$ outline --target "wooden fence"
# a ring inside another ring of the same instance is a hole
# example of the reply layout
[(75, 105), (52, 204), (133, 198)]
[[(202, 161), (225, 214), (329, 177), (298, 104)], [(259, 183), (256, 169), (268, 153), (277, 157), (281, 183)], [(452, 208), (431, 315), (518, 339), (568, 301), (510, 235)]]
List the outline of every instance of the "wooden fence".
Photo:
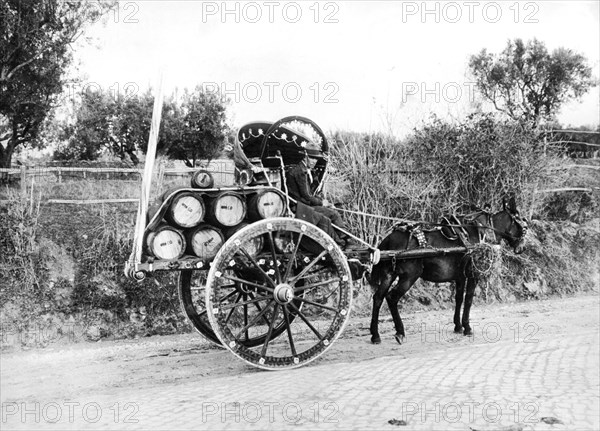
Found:
[[(11, 185), (19, 184), (22, 195), (27, 195), (29, 187), (33, 184), (39, 184), (43, 182), (55, 182), (59, 184), (75, 180), (100, 181), (104, 180), (129, 181), (140, 184), (144, 169), (138, 168), (100, 168), (78, 167), (33, 167), (21, 166), (17, 168), (8, 169), (0, 168), (0, 180)], [(173, 178), (182, 177), (190, 178), (192, 173), (200, 169), (205, 169), (213, 174), (216, 186), (232, 184), (234, 166), (231, 160), (218, 159), (212, 161), (201, 168), (168, 168), (161, 164), (155, 172), (155, 185), (160, 188), (169, 183)], [(137, 203), (139, 199), (47, 199), (42, 203), (55, 204), (74, 204), (78, 205), (108, 203), (118, 204)], [(1, 204), (7, 202), (0, 199)]]
[[(590, 158), (595, 159), (600, 157), (600, 144), (599, 142), (600, 132), (596, 131), (591, 131), (571, 130), (566, 129), (562, 130), (550, 130), (544, 133), (553, 139), (558, 138), (557, 140), (548, 141), (547, 144), (551, 144), (560, 145), (566, 147), (568, 155), (572, 158)], [(594, 142), (589, 142), (589, 140), (596, 141)]]
[[(22, 166), (14, 169), (0, 169), (0, 178), (13, 183), (19, 183), (22, 195), (27, 195), (28, 186), (34, 183), (38, 183), (43, 180), (48, 181), (48, 176), (58, 183), (71, 180), (88, 180), (92, 181), (105, 180), (132, 181), (141, 183), (143, 169), (133, 168), (98, 168), (76, 167), (30, 167)], [(233, 180), (233, 162), (229, 160), (215, 160), (201, 168), (212, 172), (217, 186), (231, 184)], [(140, 202), (137, 198), (121, 198), (117, 199), (47, 199), (43, 203), (52, 204), (72, 204), (76, 205), (95, 204), (128, 204)], [(172, 177), (188, 177), (199, 168), (167, 168), (161, 164), (156, 172), (156, 187), (163, 187)], [(539, 190), (535, 193), (547, 193), (571, 191), (586, 192), (593, 192), (598, 191), (598, 187), (568, 187), (563, 188)], [(572, 164), (560, 169), (585, 169), (600, 170), (600, 166), (594, 165)], [(394, 174), (404, 173), (397, 170)], [(0, 203), (6, 203), (0, 199)], [(393, 172), (384, 172), (388, 174)]]

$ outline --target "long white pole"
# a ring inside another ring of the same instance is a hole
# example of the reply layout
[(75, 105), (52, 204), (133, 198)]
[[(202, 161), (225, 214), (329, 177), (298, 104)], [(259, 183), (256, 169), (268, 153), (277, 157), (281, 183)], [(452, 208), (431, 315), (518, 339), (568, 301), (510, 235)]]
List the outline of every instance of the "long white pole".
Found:
[(154, 102), (152, 119), (145, 161), (144, 172), (142, 180), (140, 200), (138, 208), (134, 238), (134, 246), (129, 261), (126, 265), (125, 271), (126, 275), (140, 279), (144, 278), (144, 274), (135, 274), (135, 266), (141, 262), (143, 246), (143, 240), (150, 197), (150, 192), (154, 166), (156, 158), (156, 152), (161, 120), (163, 101), (163, 72), (161, 71)]

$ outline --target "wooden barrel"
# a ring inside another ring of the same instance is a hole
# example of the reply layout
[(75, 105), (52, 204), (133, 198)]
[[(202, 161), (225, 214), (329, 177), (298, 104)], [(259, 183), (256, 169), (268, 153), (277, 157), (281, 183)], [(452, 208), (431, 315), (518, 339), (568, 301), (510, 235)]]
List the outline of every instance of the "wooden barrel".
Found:
[(201, 194), (192, 192), (179, 192), (173, 199), (168, 210), (165, 214), (165, 219), (170, 223), (181, 228), (191, 228), (199, 225), (204, 220), (205, 214), (205, 205)]
[(219, 229), (207, 224), (202, 224), (194, 228), (185, 232), (187, 243), (187, 252), (203, 259), (208, 260), (213, 258), (224, 243), (224, 237), (222, 233)]
[(160, 197), (161, 202), (164, 202), (168, 197), (176, 192), (181, 191), (188, 189), (187, 187), (177, 186), (173, 186), (169, 187), (164, 191)]
[(213, 187), (214, 183), (214, 178), (210, 172), (204, 169), (200, 169), (194, 173), (191, 179), (191, 185), (193, 188), (197, 188), (201, 189)]
[(214, 197), (208, 199), (208, 203), (207, 220), (224, 227), (230, 227), (239, 225), (245, 217), (247, 209), (244, 195), (238, 193), (227, 191), (228, 192), (223, 192)]
[[(251, 241), (248, 241), (242, 244), (242, 247), (253, 257), (258, 255), (262, 251), (264, 244), (264, 236), (253, 237)], [(243, 222), (238, 225), (230, 228), (225, 231), (225, 238), (228, 239), (241, 229), (249, 225), (247, 222)]]
[(255, 221), (257, 220), (283, 216), (285, 214), (286, 204), (284, 195), (278, 191), (274, 190), (264, 190), (257, 193), (250, 198), (248, 204), (248, 214), (250, 219)]
[(146, 245), (149, 253), (155, 257), (162, 260), (172, 260), (180, 258), (184, 254), (186, 247), (186, 242), (184, 236), (181, 231), (171, 226), (165, 225), (161, 225), (155, 230), (149, 233), (146, 238)]

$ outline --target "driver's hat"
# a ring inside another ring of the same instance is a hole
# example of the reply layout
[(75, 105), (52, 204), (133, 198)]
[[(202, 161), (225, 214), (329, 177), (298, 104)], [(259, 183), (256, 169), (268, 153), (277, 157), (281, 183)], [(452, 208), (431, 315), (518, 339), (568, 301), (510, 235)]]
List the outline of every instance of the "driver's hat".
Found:
[(308, 140), (301, 142), (301, 146), (304, 150), (307, 157), (318, 158), (326, 158), (326, 154), (323, 153), (322, 148), (322, 144), (311, 140)]

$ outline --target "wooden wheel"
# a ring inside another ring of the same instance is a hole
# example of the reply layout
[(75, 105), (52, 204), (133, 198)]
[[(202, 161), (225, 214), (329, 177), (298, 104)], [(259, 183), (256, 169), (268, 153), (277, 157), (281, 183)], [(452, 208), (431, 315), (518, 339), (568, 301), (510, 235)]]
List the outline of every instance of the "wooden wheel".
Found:
[[(214, 332), (223, 345), (239, 358), (256, 367), (266, 369), (294, 368), (307, 364), (325, 352), (341, 333), (348, 319), (351, 307), (352, 295), (350, 271), (344, 254), (331, 237), (315, 226), (301, 220), (288, 218), (274, 218), (260, 221), (243, 228), (232, 236), (219, 251), (211, 266), (206, 287), (206, 301), (207, 315)], [(243, 245), (259, 236), (263, 236), (265, 247), (259, 255), (251, 256)], [(234, 295), (235, 289), (230, 286), (233, 281), (245, 285), (246, 299), (241, 299)], [(291, 246), (277, 247), (275, 238), (282, 235), (292, 238)], [(248, 338), (262, 341), (252, 344), (248, 343)], [(248, 314), (247, 309), (252, 309), (254, 313)], [(311, 247), (303, 246), (311, 242)]]
[[(214, 344), (221, 345), (219, 338), (215, 335), (208, 318), (205, 303), (205, 295), (207, 280), (207, 271), (189, 270), (180, 272), (179, 281), (179, 297), (182, 308), (196, 330), (206, 339)], [(227, 289), (227, 294), (220, 300), (237, 303), (254, 298), (250, 287), (239, 281), (233, 281), (222, 285), (222, 289)], [(267, 332), (254, 331), (252, 335), (248, 334), (243, 341), (244, 345), (251, 347), (264, 344)], [(243, 310), (245, 315), (246, 322), (262, 311), (258, 302), (250, 307), (244, 306)], [(281, 322), (273, 328), (273, 337), (277, 337), (286, 330), (285, 325)], [(255, 242), (250, 242), (248, 249), (255, 250)], [(236, 276), (233, 271), (227, 269), (226, 273), (230, 276)], [(290, 322), (296, 317), (296, 313), (290, 313)], [(298, 303), (298, 307), (302, 307), (302, 303)]]
[(211, 327), (206, 312), (205, 301), (206, 271), (182, 271), (179, 276), (179, 298), (183, 311), (190, 320), (195, 329), (205, 338), (212, 343), (220, 345), (221, 344)]

